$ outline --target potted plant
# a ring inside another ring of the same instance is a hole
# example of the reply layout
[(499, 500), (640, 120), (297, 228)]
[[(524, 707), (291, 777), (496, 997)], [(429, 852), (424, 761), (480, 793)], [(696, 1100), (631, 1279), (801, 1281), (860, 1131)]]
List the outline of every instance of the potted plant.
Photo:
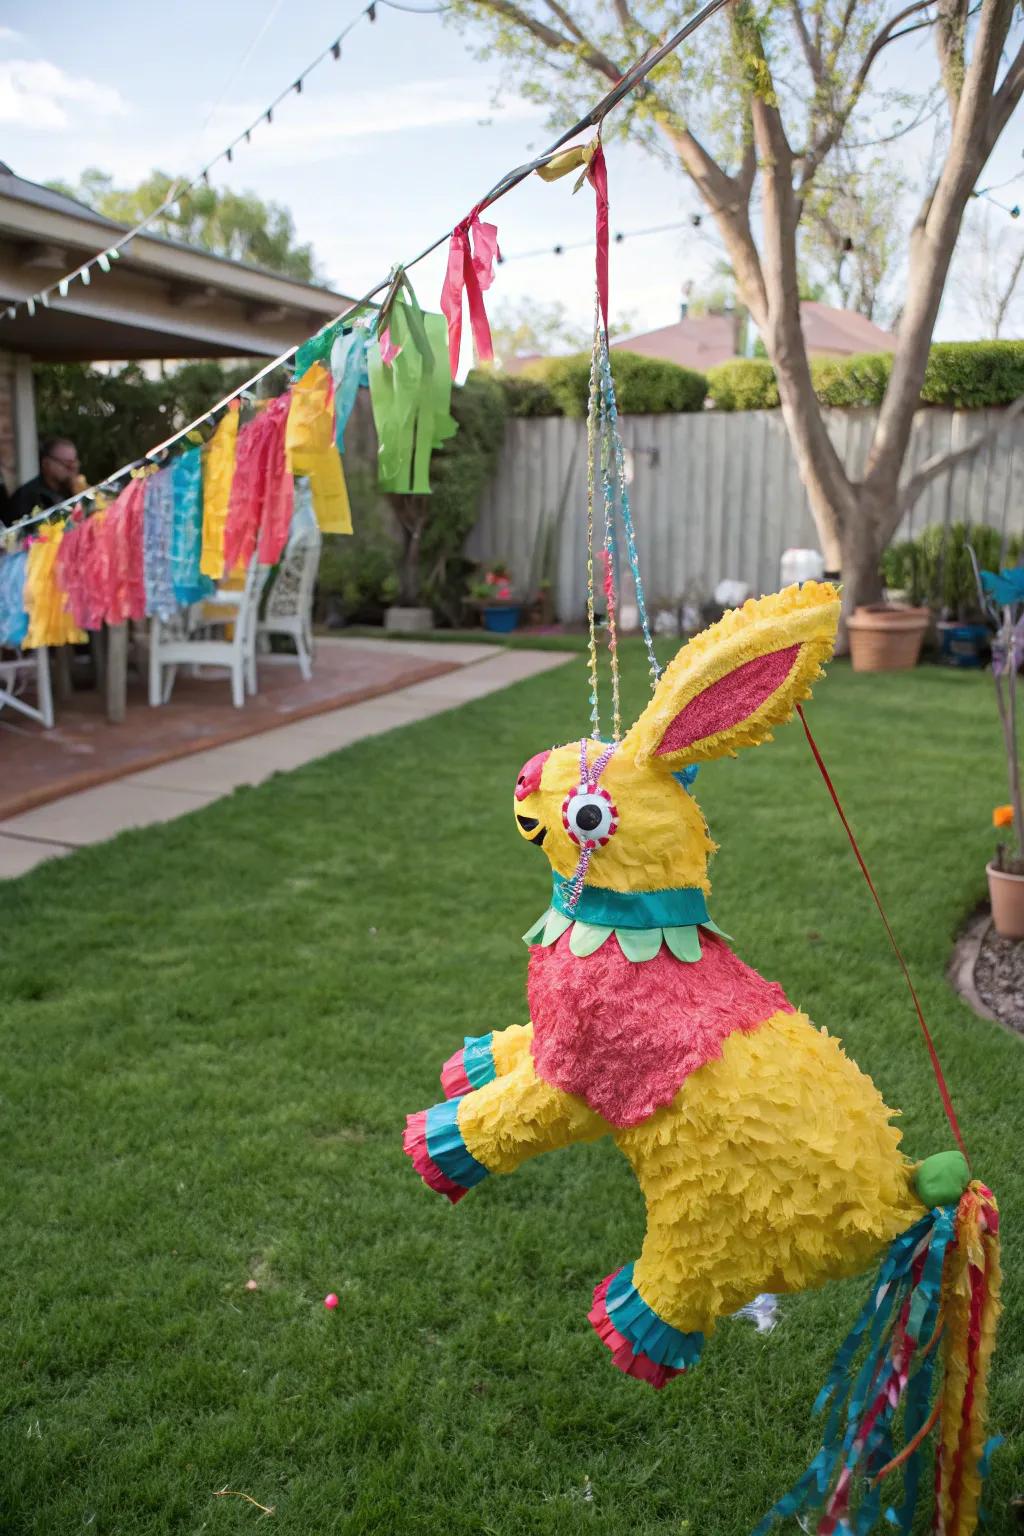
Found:
[(470, 585), (470, 603), (479, 610), (484, 628), (492, 632), (505, 633), (513, 631), (520, 622), (522, 604), (513, 592), (507, 567), (500, 562), (494, 564), (478, 579)]
[(1017, 722), (1018, 674), (1024, 659), (1024, 565), (997, 573), (979, 570), (971, 549), (981, 605), (997, 625), (992, 644), (992, 672), (1005, 750), (1011, 803), (997, 808), (992, 816), (995, 827), (1009, 830), (1009, 842), (998, 842), (995, 857), (987, 866), (993, 923), (998, 933), (1005, 938), (1024, 939), (1024, 813)]
[(865, 672), (909, 669), (916, 666), (931, 617), (929, 608), (906, 603), (885, 602), (857, 607), (847, 622), (851, 660), (854, 671)]

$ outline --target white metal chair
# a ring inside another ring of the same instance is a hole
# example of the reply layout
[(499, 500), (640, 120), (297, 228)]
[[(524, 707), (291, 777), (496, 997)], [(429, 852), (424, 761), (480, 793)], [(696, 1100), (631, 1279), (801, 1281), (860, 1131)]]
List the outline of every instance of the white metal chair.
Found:
[[(0, 657), (0, 710), (8, 707), (50, 729), (54, 727), (54, 719), (48, 647), (43, 646), (29, 652), (20, 651), (11, 658), (5, 660)], [(23, 697), (22, 688), (35, 672), (36, 702), (34, 706)]]
[(312, 613), (314, 590), (322, 546), (322, 533), (311, 512), (309, 518), (300, 516), (297, 510), (290, 537), (266, 602), (264, 613), (257, 626), (257, 639), (262, 656), (269, 657), (269, 637), (274, 634), (289, 636), (293, 641), (300, 671), (304, 680), (311, 679), (313, 646)]
[[(212, 595), (165, 622), (155, 617), (151, 622), (149, 657), (149, 703), (154, 707), (169, 702), (179, 664), (192, 666), (197, 676), (200, 665), (226, 668), (231, 674), (232, 702), (237, 709), (243, 707), (246, 693), (255, 694), (257, 686), (255, 648), (258, 606), (269, 568), (252, 561), (247, 569), (244, 584), (240, 589), (217, 588)], [(231, 627), (231, 635), (215, 633)]]

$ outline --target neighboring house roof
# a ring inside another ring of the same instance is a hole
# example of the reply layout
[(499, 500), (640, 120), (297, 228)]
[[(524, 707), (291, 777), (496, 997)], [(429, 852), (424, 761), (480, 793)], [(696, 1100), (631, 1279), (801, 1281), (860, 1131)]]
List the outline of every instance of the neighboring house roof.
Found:
[(886, 352), (894, 349), (895, 337), (858, 312), (834, 308), (816, 301), (806, 301), (801, 304), (801, 322), (809, 352), (818, 354), (847, 355), (862, 352)]
[(671, 325), (632, 337), (615, 340), (613, 347), (638, 353), (645, 356), (663, 359), (700, 372), (736, 356), (736, 327), (733, 317), (728, 315), (707, 315), (695, 317), (688, 316)]
[[(672, 325), (614, 342), (612, 346), (651, 357), (661, 358), (701, 372), (736, 356), (734, 319), (727, 314), (684, 318)], [(815, 301), (801, 303), (801, 321), (809, 353), (813, 355), (847, 356), (855, 353), (892, 351), (895, 343), (894, 337), (860, 314), (835, 308)]]
[[(91, 284), (73, 283), (65, 299), (54, 294), (47, 310), (0, 321), (0, 349), (26, 354), (43, 361), (77, 361), (248, 356), (273, 356), (300, 341), (352, 304), (350, 299), (336, 291), (206, 252), (172, 239), (142, 231), (128, 242), (108, 275), (94, 271)], [(71, 197), (22, 179), (0, 163), (0, 302), (24, 298), (56, 281), (126, 230)]]

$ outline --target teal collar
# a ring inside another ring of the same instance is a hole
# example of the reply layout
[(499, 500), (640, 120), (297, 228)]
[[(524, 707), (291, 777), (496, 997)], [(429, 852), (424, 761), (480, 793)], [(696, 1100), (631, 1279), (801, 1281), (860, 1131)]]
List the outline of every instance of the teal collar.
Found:
[(570, 908), (566, 900), (567, 882), (555, 873), (553, 877), (552, 907), (565, 917), (587, 923), (611, 928), (644, 929), (659, 927), (689, 927), (707, 923), (709, 916), (704, 892), (699, 887), (686, 887), (644, 892), (620, 892), (596, 886), (584, 885), (575, 909)]

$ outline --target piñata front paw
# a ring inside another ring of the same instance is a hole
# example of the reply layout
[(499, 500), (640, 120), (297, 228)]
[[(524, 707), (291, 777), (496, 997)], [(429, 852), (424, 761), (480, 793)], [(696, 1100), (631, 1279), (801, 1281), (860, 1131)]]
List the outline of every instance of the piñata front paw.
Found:
[(468, 1152), (458, 1126), (458, 1098), (408, 1116), (402, 1145), (418, 1174), (429, 1187), (445, 1195), (454, 1205), (490, 1171)]
[(445, 1062), (441, 1072), (441, 1082), (446, 1098), (450, 1100), (462, 1096), (492, 1081), (497, 1075), (493, 1050), (493, 1032), (480, 1037), (465, 1037), (464, 1046)]
[(698, 1362), (705, 1337), (701, 1332), (684, 1333), (662, 1320), (642, 1298), (633, 1283), (633, 1265), (628, 1265), (604, 1279), (595, 1289), (593, 1306), (588, 1318), (602, 1342), (611, 1353), (614, 1366), (624, 1373), (647, 1382), (657, 1390)]

